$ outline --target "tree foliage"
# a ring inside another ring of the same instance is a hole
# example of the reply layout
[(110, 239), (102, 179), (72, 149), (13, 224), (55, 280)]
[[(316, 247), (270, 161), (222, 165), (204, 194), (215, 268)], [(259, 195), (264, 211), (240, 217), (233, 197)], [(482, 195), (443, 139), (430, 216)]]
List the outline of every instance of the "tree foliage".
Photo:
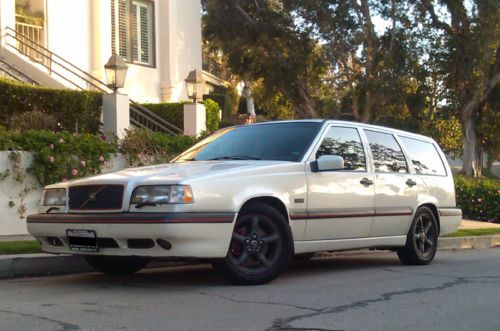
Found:
[(326, 117), (389, 125), (409, 130), (432, 134), (450, 151), (464, 154), (464, 172), (470, 175), (480, 175), (481, 150), (498, 153), (498, 87), (500, 76), (500, 2), (496, 0), (412, 0), (408, 1), (386, 0), (203, 0), (204, 11), (204, 36), (211, 48), (222, 52), (231, 71), (242, 79), (254, 81), (256, 106), (272, 118)]

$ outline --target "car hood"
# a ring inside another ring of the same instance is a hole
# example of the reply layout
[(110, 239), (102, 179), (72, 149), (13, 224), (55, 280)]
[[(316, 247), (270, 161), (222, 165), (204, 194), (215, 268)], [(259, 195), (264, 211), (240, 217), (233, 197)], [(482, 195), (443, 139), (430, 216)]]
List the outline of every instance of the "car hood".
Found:
[(168, 184), (173, 184), (182, 182), (188, 180), (198, 179), (202, 177), (216, 177), (216, 176), (233, 174), (250, 170), (253, 172), (258, 169), (271, 168), (282, 165), (293, 164), (292, 162), (280, 161), (269, 161), (240, 160), (236, 161), (198, 161), (179, 163), (174, 163), (143, 167), (131, 168), (87, 178), (75, 180), (68, 183), (71, 186), (79, 185), (108, 184), (132, 184), (136, 183), (147, 184), (163, 183)]

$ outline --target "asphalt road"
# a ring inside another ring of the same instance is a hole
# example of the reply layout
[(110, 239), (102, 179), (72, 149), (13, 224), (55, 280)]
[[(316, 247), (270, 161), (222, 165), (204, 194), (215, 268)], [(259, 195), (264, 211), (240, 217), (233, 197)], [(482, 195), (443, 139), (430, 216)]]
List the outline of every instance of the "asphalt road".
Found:
[(337, 257), (293, 264), (286, 273), (272, 283), (264, 286), (233, 286), (225, 284), (208, 266), (149, 270), (131, 277), (108, 277), (96, 274), (2, 280), (0, 284), (0, 330), (265, 330), (477, 330), (500, 330), (500, 248), (486, 250), (440, 251), (435, 262), (429, 266), (417, 267), (401, 266), (394, 253), (344, 254)]

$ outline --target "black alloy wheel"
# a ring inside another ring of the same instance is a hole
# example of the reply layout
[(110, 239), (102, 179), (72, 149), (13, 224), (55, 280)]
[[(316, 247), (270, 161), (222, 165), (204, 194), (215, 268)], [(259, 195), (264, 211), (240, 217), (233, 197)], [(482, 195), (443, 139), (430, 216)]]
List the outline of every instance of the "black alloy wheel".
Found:
[(270, 281), (279, 275), (288, 265), (293, 254), (293, 241), (289, 226), (284, 216), (271, 206), (261, 203), (252, 203), (240, 213), (233, 231), (229, 249), (225, 259), (214, 262), (214, 266), (228, 281), (238, 284), (249, 285), (262, 284)]
[(397, 249), (397, 253), (401, 261), (406, 264), (413, 265), (424, 265), (430, 263), (434, 258), (437, 250), (438, 240), (438, 229), (436, 220), (431, 210), (426, 207), (420, 207), (417, 211), (408, 234), (406, 244), (404, 247)]

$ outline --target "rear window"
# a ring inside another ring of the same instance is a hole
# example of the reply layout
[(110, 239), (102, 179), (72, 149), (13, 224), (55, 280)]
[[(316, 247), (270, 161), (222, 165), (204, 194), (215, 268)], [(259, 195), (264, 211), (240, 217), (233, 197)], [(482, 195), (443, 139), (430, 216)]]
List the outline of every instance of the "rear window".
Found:
[(365, 133), (367, 137), (372, 155), (375, 169), (375, 172), (382, 173), (407, 173), (408, 169), (405, 157), (399, 145), (393, 135), (384, 133), (365, 130)]
[(434, 144), (415, 139), (404, 137), (400, 137), (400, 138), (408, 153), (412, 164), (417, 174), (426, 175), (435, 175), (446, 176), (446, 171), (442, 160)]

